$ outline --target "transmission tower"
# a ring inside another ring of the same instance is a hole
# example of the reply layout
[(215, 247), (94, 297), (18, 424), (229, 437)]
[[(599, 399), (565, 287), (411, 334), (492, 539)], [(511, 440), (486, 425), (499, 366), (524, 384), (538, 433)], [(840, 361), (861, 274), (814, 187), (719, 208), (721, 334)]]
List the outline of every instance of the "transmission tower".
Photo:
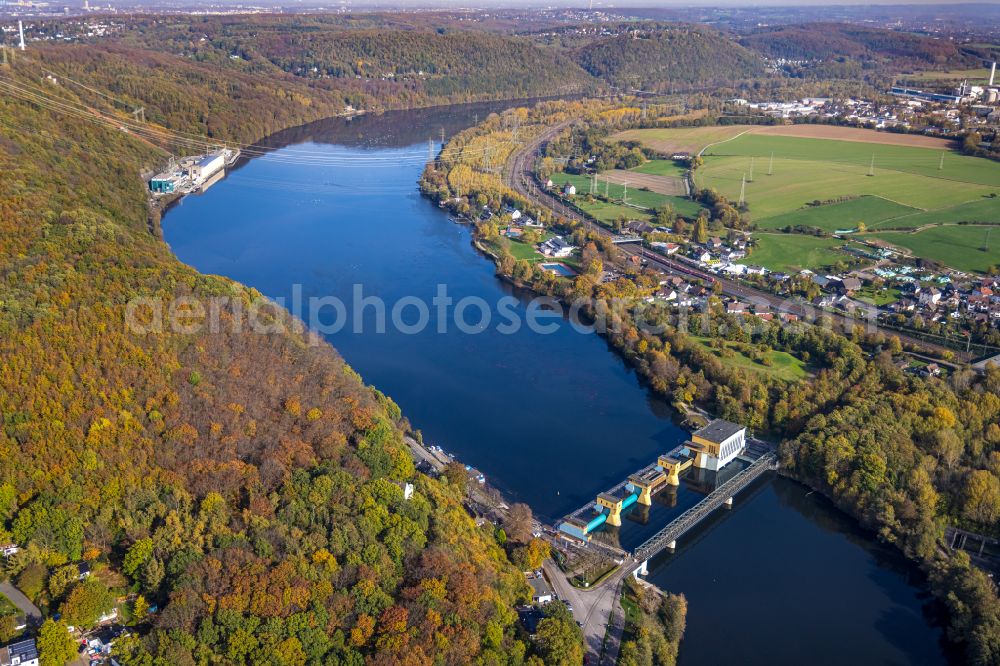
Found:
[(754, 157), (751, 157), (749, 171), (749, 177), (748, 182), (753, 182)]
[(939, 166), (939, 170), (943, 170), (945, 153), (943, 151), (941, 154)]
[(875, 155), (873, 154), (871, 161), (869, 170), (867, 174), (870, 177), (875, 175), (874, 171), (875, 159)]
[(769, 176), (773, 175), (773, 161), (774, 155), (773, 150), (770, 155), (769, 165), (767, 175)]
[(741, 188), (738, 205), (742, 207), (744, 205), (745, 199), (746, 174), (744, 174), (741, 183)]

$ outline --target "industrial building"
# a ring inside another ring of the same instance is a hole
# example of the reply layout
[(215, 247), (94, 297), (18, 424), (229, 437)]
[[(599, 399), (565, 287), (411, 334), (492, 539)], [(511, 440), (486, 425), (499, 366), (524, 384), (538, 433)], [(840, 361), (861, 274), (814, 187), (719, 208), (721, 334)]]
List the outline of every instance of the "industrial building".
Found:
[(692, 434), (689, 449), (695, 454), (694, 467), (717, 471), (736, 458), (746, 445), (746, 428), (740, 425), (717, 419)]
[(225, 167), (225, 157), (222, 151), (205, 156), (196, 163), (189, 167), (188, 172), (192, 180), (196, 182), (203, 182)]
[[(593, 504), (588, 505), (567, 516), (559, 526), (560, 531), (582, 541), (589, 541), (592, 533), (604, 524), (616, 527), (621, 526), (621, 514), (634, 505), (652, 506), (652, 496), (667, 486), (680, 486), (680, 474), (692, 467), (713, 472), (717, 472), (738, 457), (747, 447), (745, 427), (725, 420), (717, 419), (691, 434), (691, 439), (665, 454), (659, 456), (655, 464), (651, 464), (608, 491), (600, 493)], [(587, 515), (591, 509), (597, 513)]]
[(160, 195), (178, 193), (183, 194), (207, 189), (210, 185), (223, 177), (227, 166), (233, 164), (240, 154), (239, 150), (220, 149), (209, 154), (187, 157), (176, 162), (172, 161), (166, 170), (149, 180), (149, 189), (154, 194)]
[(150, 180), (149, 185), (151, 191), (155, 193), (165, 194), (175, 192), (175, 181), (173, 178), (161, 176), (156, 176)]

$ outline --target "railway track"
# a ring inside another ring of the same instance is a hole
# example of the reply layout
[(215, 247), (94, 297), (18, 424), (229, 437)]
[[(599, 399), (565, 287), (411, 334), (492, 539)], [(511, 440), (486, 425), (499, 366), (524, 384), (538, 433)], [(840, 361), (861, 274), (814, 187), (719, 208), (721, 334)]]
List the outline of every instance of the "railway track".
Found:
[[(807, 322), (828, 321), (841, 331), (850, 332), (855, 325), (879, 328), (876, 321), (853, 318), (819, 309), (802, 299), (785, 297), (750, 287), (729, 279), (706, 273), (680, 260), (673, 260), (645, 248), (639, 243), (621, 243), (619, 247), (628, 248), (654, 266), (670, 274), (720, 284), (722, 294), (758, 305), (766, 305), (768, 309), (794, 316)], [(539, 187), (534, 174), (534, 162), (547, 142), (579, 120), (574, 118), (553, 125), (515, 151), (504, 166), (503, 175), (504, 183), (535, 206), (546, 209), (568, 220), (573, 220), (602, 235), (612, 237), (612, 232), (564, 204), (558, 197)], [(927, 350), (952, 353), (956, 359), (965, 362), (969, 360), (964, 352), (921, 340), (896, 331), (879, 329), (884, 334), (897, 336), (902, 342)]]

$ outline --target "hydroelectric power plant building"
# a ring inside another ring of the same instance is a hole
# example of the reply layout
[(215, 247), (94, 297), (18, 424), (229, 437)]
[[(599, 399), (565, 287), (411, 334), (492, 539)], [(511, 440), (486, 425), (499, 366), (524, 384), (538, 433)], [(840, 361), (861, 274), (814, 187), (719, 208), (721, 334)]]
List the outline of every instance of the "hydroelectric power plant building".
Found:
[[(592, 533), (603, 525), (621, 526), (621, 514), (635, 504), (651, 506), (653, 495), (667, 486), (680, 486), (680, 474), (691, 467), (717, 472), (738, 457), (747, 448), (746, 427), (723, 420), (715, 420), (691, 434), (691, 439), (665, 454), (659, 456), (655, 463), (630, 476), (626, 481), (606, 492), (600, 493), (593, 504), (579, 509), (561, 522), (559, 529), (565, 534), (583, 541), (589, 541)], [(592, 509), (596, 514), (587, 515)]]

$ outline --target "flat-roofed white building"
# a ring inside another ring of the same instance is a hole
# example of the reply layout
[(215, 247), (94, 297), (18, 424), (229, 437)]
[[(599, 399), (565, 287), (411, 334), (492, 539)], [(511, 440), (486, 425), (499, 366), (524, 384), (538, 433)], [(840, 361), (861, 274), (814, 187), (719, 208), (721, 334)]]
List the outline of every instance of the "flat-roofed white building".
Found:
[(746, 445), (746, 427), (723, 420), (717, 419), (692, 434), (689, 448), (695, 455), (694, 467), (716, 471), (720, 469), (737, 457)]

